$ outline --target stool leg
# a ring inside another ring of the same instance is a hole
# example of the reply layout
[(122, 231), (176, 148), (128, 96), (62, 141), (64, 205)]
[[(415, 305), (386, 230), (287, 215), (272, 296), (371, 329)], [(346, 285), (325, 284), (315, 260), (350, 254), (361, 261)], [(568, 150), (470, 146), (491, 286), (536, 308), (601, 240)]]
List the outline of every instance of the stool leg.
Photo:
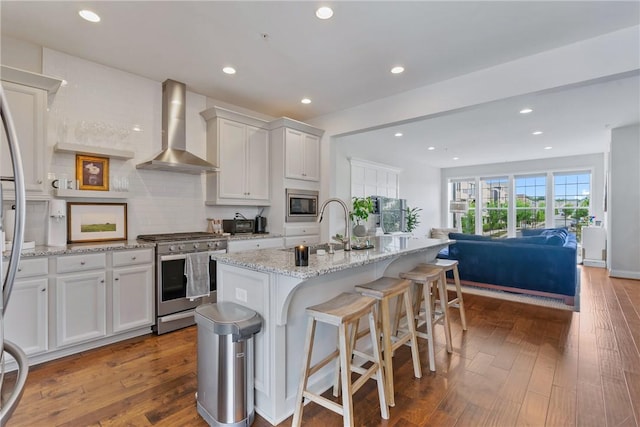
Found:
[(427, 337), (428, 341), (428, 353), (430, 369), (432, 372), (436, 372), (435, 365), (435, 353), (434, 340), (433, 317), (431, 299), (431, 293), (430, 288), (433, 284), (429, 283), (422, 287), (424, 297), (418, 297), (418, 301), (421, 298), (423, 299), (425, 310), (426, 332)]
[[(347, 327), (347, 333), (349, 334), (350, 340), (349, 339), (350, 345), (349, 354), (352, 354), (358, 339), (359, 319), (356, 319), (353, 324)], [(333, 387), (333, 397), (339, 397), (341, 393), (340, 368), (340, 359), (336, 358)]]
[(340, 370), (342, 386), (342, 398), (343, 420), (343, 425), (346, 427), (354, 427), (353, 410), (352, 388), (350, 371), (351, 373), (350, 365), (351, 355), (349, 351), (351, 348), (351, 344), (349, 343), (348, 328), (346, 324), (342, 323), (339, 327), (339, 350)]
[(438, 282), (440, 298), (440, 304), (443, 311), (444, 319), (444, 324), (445, 336), (447, 352), (452, 353), (452, 344), (449, 313), (448, 295), (446, 287), (446, 276), (444, 270), (442, 270)]
[(393, 374), (393, 368), (392, 361), (393, 357), (391, 341), (391, 332), (389, 304), (388, 298), (384, 298), (380, 301), (381, 311), (382, 334), (383, 348), (383, 354), (384, 372), (386, 379), (385, 381), (387, 393), (387, 399), (389, 406), (395, 406)]
[(305, 340), (304, 351), (304, 357), (302, 367), (301, 377), (299, 385), (294, 415), (292, 423), (292, 427), (300, 427), (304, 405), (304, 391), (306, 390), (313, 346), (313, 339), (315, 332), (316, 323), (314, 318), (310, 317), (308, 321), (307, 331)]
[[(414, 369), (414, 376), (417, 378), (421, 378), (422, 374), (420, 361), (419, 354), (417, 338), (415, 326), (415, 322), (411, 321), (410, 323), (408, 320), (408, 328), (410, 336), (412, 357)], [(406, 312), (409, 313), (412, 309), (412, 304), (408, 288), (403, 294), (404, 304)], [(397, 299), (400, 301), (400, 298)]]
[(462, 328), (465, 332), (467, 329), (467, 327), (465, 311), (459, 275), (459, 272), (456, 264), (455, 266), (454, 264), (453, 273), (456, 290), (458, 301), (458, 306), (460, 314)]
[(382, 365), (382, 361), (379, 343), (379, 334), (377, 330), (376, 319), (376, 315), (372, 312), (368, 314), (369, 320), (370, 334), (372, 342), (372, 349), (375, 360), (378, 366), (376, 374), (376, 379), (378, 390), (381, 413), (381, 417), (386, 420), (389, 419), (389, 413), (386, 395), (386, 390)]

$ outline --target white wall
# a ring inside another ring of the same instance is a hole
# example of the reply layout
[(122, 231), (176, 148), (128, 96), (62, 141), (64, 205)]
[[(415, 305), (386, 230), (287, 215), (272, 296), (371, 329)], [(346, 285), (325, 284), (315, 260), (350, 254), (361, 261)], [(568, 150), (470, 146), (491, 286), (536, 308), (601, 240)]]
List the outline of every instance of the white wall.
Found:
[(640, 279), (640, 125), (635, 125), (612, 129), (611, 137), (609, 178), (608, 187), (608, 265), (611, 276), (629, 278)]

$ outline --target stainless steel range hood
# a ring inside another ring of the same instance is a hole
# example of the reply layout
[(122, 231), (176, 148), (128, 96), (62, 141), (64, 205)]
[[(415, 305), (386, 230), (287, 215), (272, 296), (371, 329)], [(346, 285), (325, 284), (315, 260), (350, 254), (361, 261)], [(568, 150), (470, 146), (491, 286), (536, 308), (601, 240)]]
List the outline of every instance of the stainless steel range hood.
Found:
[(163, 84), (162, 119), (162, 151), (151, 159), (136, 166), (136, 168), (195, 174), (219, 171), (216, 166), (186, 151), (186, 133), (185, 120), (186, 98), (186, 85), (176, 81), (168, 79)]

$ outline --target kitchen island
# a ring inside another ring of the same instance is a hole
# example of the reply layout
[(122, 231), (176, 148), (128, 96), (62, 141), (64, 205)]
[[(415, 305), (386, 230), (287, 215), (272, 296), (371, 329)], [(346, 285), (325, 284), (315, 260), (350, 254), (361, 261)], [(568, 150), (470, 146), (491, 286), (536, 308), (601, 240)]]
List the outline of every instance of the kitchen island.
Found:
[[(383, 277), (398, 277), (399, 272), (408, 271), (420, 263), (433, 260), (439, 251), (455, 241), (444, 239), (419, 239), (407, 237), (380, 236), (373, 239), (374, 249), (351, 251), (336, 250), (334, 254), (310, 254), (308, 267), (295, 267), (293, 250), (269, 249), (230, 254), (217, 254), (218, 301), (232, 301), (257, 311), (263, 318), (263, 329), (255, 338), (255, 409), (263, 417), (275, 426), (293, 413), (302, 362), (302, 356), (307, 320), (305, 308), (325, 301), (345, 291), (352, 291), (355, 286)], [(313, 362), (319, 361), (336, 348), (336, 329), (320, 324), (316, 332)], [(331, 385), (333, 364), (329, 364), (310, 379), (310, 387), (316, 390), (324, 390)]]

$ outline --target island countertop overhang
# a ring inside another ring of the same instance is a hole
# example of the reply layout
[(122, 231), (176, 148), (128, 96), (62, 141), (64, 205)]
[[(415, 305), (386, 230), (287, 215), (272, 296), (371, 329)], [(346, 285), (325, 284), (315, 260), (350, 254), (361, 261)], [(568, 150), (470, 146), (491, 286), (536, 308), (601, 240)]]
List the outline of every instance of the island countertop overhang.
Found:
[(313, 254), (309, 256), (309, 265), (304, 267), (295, 267), (294, 252), (281, 249), (266, 249), (235, 253), (221, 253), (211, 254), (212, 258), (221, 263), (247, 268), (252, 270), (288, 276), (300, 279), (307, 279), (347, 269), (378, 262), (401, 255), (406, 255), (431, 250), (440, 250), (456, 242), (448, 239), (415, 238), (400, 236), (377, 236), (372, 239), (375, 248), (366, 250), (338, 251), (334, 254), (317, 255)]

